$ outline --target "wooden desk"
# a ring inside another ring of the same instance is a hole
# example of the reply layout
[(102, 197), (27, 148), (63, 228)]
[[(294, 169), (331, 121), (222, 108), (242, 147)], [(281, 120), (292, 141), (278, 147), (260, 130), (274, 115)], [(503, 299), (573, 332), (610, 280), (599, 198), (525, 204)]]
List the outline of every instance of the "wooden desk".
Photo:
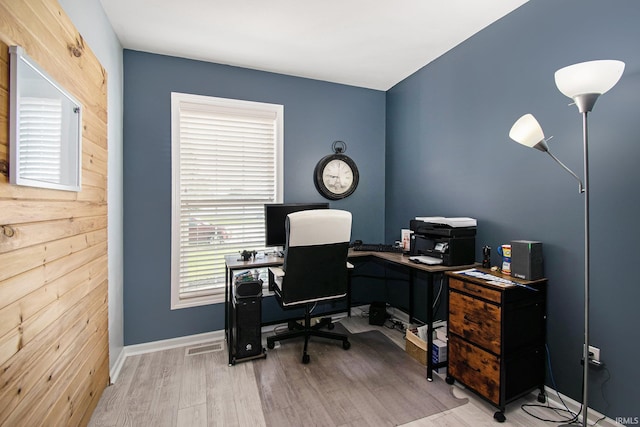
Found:
[[(432, 325), (433, 320), (434, 276), (448, 271), (459, 270), (473, 267), (476, 265), (458, 266), (427, 265), (415, 263), (409, 260), (409, 256), (399, 253), (359, 251), (354, 251), (350, 249), (348, 257), (352, 261), (371, 259), (378, 260), (408, 269), (409, 273), (409, 318), (411, 323), (414, 319), (413, 314), (413, 289), (418, 274), (425, 274), (427, 282), (427, 315), (426, 324)], [(266, 256), (245, 261), (241, 260), (239, 255), (226, 255), (225, 260), (226, 265), (225, 276), (226, 283), (225, 290), (225, 330), (229, 351), (229, 365), (233, 363), (231, 351), (233, 343), (229, 341), (233, 339), (229, 332), (230, 322), (230, 303), (232, 280), (235, 271), (255, 269), (282, 265), (284, 260), (282, 257), (272, 256)], [(446, 362), (435, 366), (432, 362), (432, 333), (428, 333), (427, 346), (427, 380), (432, 381), (434, 368), (445, 366)], [(347, 295), (347, 309), (350, 315), (351, 303), (351, 294), (350, 289)]]

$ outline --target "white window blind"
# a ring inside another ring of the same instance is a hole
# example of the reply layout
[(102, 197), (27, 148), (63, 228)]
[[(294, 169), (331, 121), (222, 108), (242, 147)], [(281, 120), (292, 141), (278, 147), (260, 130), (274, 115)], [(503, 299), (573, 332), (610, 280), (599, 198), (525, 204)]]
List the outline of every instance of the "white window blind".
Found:
[(264, 248), (264, 204), (280, 201), (282, 192), (281, 165), (282, 141), (282, 106), (276, 105), (172, 93), (172, 172), (173, 176), (172, 255), (172, 309), (224, 301), (225, 271), (224, 255), (237, 254), (243, 250), (260, 250)]

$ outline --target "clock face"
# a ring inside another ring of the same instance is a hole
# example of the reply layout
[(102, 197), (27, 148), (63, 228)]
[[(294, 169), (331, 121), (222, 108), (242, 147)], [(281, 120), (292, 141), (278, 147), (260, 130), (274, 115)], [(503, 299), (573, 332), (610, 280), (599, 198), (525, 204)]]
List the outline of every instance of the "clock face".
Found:
[(322, 179), (325, 186), (326, 187), (335, 194), (342, 194), (349, 190), (353, 182), (354, 177), (352, 169), (349, 166), (345, 161), (339, 159), (335, 159), (327, 163), (322, 172)]
[(358, 185), (359, 177), (358, 169), (352, 159), (345, 155), (337, 153), (327, 156), (320, 160), (316, 166), (314, 176), (316, 188), (326, 198), (333, 200), (342, 199), (352, 194)]

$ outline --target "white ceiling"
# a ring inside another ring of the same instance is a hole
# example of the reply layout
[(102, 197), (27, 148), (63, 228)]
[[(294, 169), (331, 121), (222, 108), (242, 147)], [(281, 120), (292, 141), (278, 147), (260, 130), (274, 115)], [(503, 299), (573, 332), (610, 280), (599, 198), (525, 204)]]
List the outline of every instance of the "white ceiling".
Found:
[(386, 90), (493, 22), (525, 3), (527, 0), (265, 0), (101, 0), (104, 9), (124, 48), (206, 61), (380, 90)]

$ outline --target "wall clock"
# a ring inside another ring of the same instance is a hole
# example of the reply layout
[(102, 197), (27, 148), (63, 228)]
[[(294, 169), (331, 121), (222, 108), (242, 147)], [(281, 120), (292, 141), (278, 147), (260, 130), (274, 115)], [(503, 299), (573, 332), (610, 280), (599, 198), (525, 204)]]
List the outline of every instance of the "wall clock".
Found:
[(346, 150), (346, 143), (342, 141), (335, 141), (332, 145), (333, 154), (328, 155), (322, 158), (317, 164), (314, 171), (314, 182), (317, 189), (321, 195), (328, 199), (333, 200), (342, 199), (349, 196), (356, 190), (359, 180), (359, 173), (355, 162), (349, 157), (344, 154)]

